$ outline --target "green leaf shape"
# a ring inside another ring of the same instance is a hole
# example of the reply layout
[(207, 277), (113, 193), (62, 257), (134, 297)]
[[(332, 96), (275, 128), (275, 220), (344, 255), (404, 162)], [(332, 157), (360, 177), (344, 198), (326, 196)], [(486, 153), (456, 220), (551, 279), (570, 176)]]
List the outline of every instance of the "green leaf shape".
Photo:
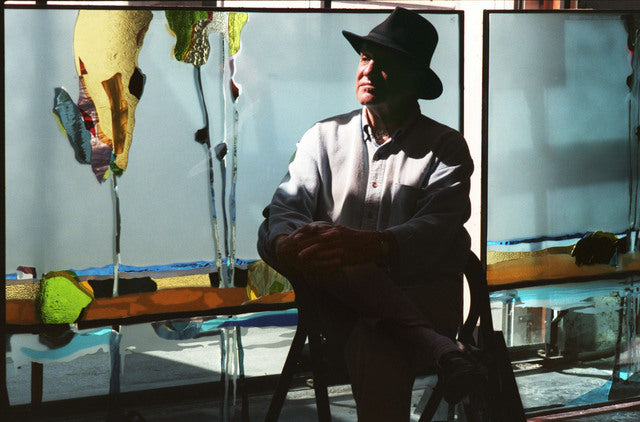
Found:
[(229, 14), (228, 22), (229, 44), (229, 55), (232, 56), (238, 52), (240, 47), (240, 38), (241, 32), (244, 26), (248, 20), (248, 14), (246, 13), (233, 12)]
[(73, 323), (78, 320), (83, 310), (91, 303), (93, 298), (90, 292), (81, 285), (75, 273), (71, 271), (60, 271), (56, 272), (49, 272), (42, 278), (40, 289), (36, 297), (36, 306), (38, 318), (42, 323), (49, 324)]

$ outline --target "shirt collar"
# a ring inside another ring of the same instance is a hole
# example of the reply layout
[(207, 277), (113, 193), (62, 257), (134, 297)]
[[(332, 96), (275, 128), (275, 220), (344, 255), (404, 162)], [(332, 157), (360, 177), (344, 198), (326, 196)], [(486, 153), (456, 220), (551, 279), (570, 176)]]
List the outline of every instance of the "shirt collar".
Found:
[[(390, 140), (386, 143), (389, 143), (400, 138), (402, 134), (408, 132), (410, 128), (414, 125), (420, 115), (420, 111), (418, 107), (415, 113), (406, 120), (405, 123), (392, 134)], [(368, 121), (366, 111), (366, 106), (363, 106), (361, 114), (361, 119), (363, 139), (368, 142), (369, 141), (376, 145), (378, 145), (374, 140), (371, 126)]]
[(367, 119), (366, 112), (366, 107), (362, 107), (361, 117), (362, 133), (364, 141), (367, 142), (371, 142), (373, 141), (373, 137), (371, 127)]

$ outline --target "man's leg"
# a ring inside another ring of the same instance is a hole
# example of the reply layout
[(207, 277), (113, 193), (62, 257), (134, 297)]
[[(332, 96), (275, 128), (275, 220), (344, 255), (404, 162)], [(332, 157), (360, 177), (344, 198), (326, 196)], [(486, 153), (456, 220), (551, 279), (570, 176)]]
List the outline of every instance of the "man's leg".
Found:
[(329, 381), (336, 381), (335, 374), (348, 374), (348, 381), (339, 377), (338, 382), (351, 384), (357, 406), (358, 420), (362, 422), (407, 421), (409, 417), (411, 393), (416, 371), (412, 364), (411, 353), (406, 345), (400, 345), (396, 339), (389, 335), (389, 330), (377, 319), (362, 318), (350, 308), (333, 296), (322, 291), (301, 288), (307, 301), (312, 297), (313, 303), (305, 309), (313, 311), (314, 322), (319, 324), (327, 342), (323, 346), (324, 358), (328, 360), (329, 365), (325, 373)]
[[(342, 273), (331, 276), (306, 276), (304, 282), (316, 290), (330, 296), (355, 312), (359, 317), (379, 320), (381, 325), (388, 326), (390, 332), (402, 343), (415, 349), (426, 364), (435, 365), (441, 356), (449, 352), (458, 350), (457, 344), (447, 335), (453, 337), (460, 318), (461, 307), (460, 294), (462, 280), (449, 280), (444, 284), (437, 285), (446, 291), (432, 290), (433, 297), (421, 298), (434, 309), (425, 311), (423, 306), (417, 306), (415, 298), (411, 298), (381, 269), (374, 265), (347, 267)], [(447, 306), (458, 302), (460, 306)], [(438, 333), (436, 327), (444, 333)]]
[[(415, 368), (435, 367), (442, 382), (444, 397), (451, 402), (457, 402), (478, 377), (478, 369), (459, 350), (454, 338), (456, 329), (461, 319), (462, 298), (461, 300), (462, 275), (454, 276), (449, 280), (435, 281), (403, 290), (383, 271), (374, 265), (351, 267), (341, 273), (330, 276), (307, 276), (291, 280), (297, 291), (312, 291), (320, 309), (330, 309), (329, 304), (342, 306), (358, 318), (370, 321), (377, 330), (374, 334), (375, 342), (365, 338), (367, 346), (359, 347), (357, 340), (346, 357), (352, 378), (352, 383), (360, 412), (375, 415), (380, 402), (376, 398), (392, 390), (398, 391), (397, 407), (387, 404), (386, 412), (408, 413), (408, 406)], [(395, 351), (404, 352), (409, 358), (396, 359)], [(377, 341), (390, 345), (389, 350), (375, 346)], [(339, 314), (329, 310), (329, 315), (335, 317)], [(408, 366), (402, 366), (402, 362), (412, 361)], [(383, 339), (377, 338), (383, 332)]]
[(411, 395), (416, 372), (408, 350), (402, 348), (389, 336), (377, 327), (374, 321), (361, 319), (355, 326), (345, 348), (345, 357), (354, 397), (357, 407), (358, 421), (365, 422), (408, 421), (410, 415)]

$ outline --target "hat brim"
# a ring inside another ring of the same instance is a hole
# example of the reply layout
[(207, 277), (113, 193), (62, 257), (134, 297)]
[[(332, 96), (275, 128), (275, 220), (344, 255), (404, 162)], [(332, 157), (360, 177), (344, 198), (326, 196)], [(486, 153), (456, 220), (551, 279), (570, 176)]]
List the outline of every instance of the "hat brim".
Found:
[[(424, 72), (419, 74), (421, 83), (419, 88), (418, 97), (424, 99), (434, 99), (439, 97), (443, 91), (443, 86), (440, 79), (431, 68), (427, 67)], [(391, 49), (410, 60), (412, 60), (412, 57), (400, 47), (384, 41), (375, 39), (369, 36), (361, 36), (345, 30), (341, 32), (357, 53), (361, 53), (363, 44), (366, 42), (375, 44), (387, 48)]]

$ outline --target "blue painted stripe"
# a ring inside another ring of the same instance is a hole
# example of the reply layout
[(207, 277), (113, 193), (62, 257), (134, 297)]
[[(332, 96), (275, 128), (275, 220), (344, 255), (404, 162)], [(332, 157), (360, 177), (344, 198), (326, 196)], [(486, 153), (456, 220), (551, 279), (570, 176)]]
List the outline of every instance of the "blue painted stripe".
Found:
[[(215, 261), (193, 261), (195, 262), (175, 263), (162, 265), (144, 266), (139, 266), (119, 265), (119, 271), (129, 273), (151, 272), (172, 271), (180, 270), (184, 271), (211, 267), (211, 271), (216, 271), (216, 265)], [(72, 269), (79, 277), (92, 276), (109, 276), (113, 275), (113, 265), (107, 265), (103, 267), (91, 267), (79, 270)], [(245, 266), (257, 261), (257, 259), (243, 259), (235, 258), (235, 266)], [(17, 273), (6, 274), (6, 279), (13, 280), (17, 280)], [(226, 264), (228, 260), (226, 257), (223, 263)]]
[(298, 318), (297, 309), (290, 309), (281, 311), (272, 311), (262, 312), (250, 315), (236, 316), (228, 318), (219, 318), (203, 322), (201, 331), (206, 331), (226, 327), (266, 327), (270, 326), (285, 327), (297, 325)]
[[(526, 243), (539, 243), (549, 241), (559, 241), (573, 239), (580, 239), (589, 234), (594, 232), (590, 232), (576, 233), (553, 236), (542, 236), (529, 238), (525, 238), (504, 240), (493, 240), (487, 241), (487, 246), (506, 245), (514, 245)], [(614, 234), (617, 236), (622, 236), (626, 235), (627, 231), (622, 231)]]

